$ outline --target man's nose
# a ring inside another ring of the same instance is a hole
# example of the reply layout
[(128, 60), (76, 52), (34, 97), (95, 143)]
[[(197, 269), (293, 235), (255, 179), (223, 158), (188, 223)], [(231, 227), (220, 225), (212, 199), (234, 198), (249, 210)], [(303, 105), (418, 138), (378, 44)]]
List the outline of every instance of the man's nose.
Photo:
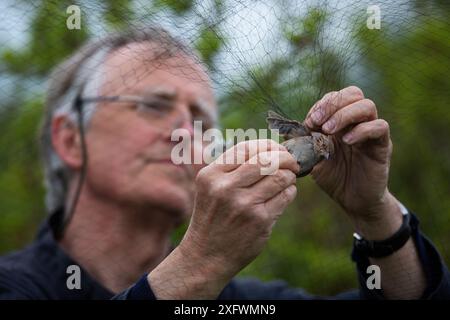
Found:
[(183, 121), (181, 126), (178, 127), (181, 128), (182, 128), (187, 130), (192, 137), (194, 134), (194, 132), (193, 121), (191, 120), (188, 121)]
[(183, 106), (179, 106), (179, 109), (176, 116), (176, 120), (173, 129), (177, 129), (180, 128), (188, 130), (189, 134), (192, 135), (194, 134), (193, 118), (192, 115), (190, 108), (186, 105), (181, 105)]

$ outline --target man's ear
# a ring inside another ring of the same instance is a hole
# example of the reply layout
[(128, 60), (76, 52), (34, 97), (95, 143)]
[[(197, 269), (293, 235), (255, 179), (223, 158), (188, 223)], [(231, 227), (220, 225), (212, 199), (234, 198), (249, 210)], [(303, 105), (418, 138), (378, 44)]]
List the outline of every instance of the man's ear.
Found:
[(80, 134), (77, 126), (65, 115), (61, 115), (53, 118), (51, 125), (51, 133), (53, 148), (64, 163), (71, 169), (80, 169), (83, 161)]

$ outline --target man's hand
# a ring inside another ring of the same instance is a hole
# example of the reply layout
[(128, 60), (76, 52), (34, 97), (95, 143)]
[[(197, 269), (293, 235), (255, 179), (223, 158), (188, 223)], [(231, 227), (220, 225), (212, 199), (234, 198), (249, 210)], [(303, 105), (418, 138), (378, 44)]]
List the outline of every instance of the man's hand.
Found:
[[(225, 285), (244, 267), (258, 256), (270, 236), (273, 226), (286, 207), (296, 196), (296, 177), (299, 167), (292, 155), (282, 146), (271, 140), (255, 140), (243, 142), (228, 150), (214, 162), (201, 170), (197, 176), (196, 182), (197, 190), (193, 215), (187, 231), (179, 246), (149, 275), (149, 282), (158, 298), (186, 299), (207, 298), (216, 298)], [(271, 175), (262, 175), (261, 170), (267, 163), (278, 163), (278, 169)], [(222, 160), (231, 158), (238, 159), (241, 155), (245, 163), (229, 164)]]
[[(369, 240), (384, 240), (391, 236), (399, 229), (402, 222), (402, 215), (397, 201), (389, 192), (387, 187), (390, 161), (392, 150), (392, 143), (390, 139), (388, 122), (377, 118), (377, 112), (375, 104), (370, 99), (365, 99), (362, 92), (359, 88), (352, 86), (337, 92), (332, 92), (326, 95), (312, 107), (305, 120), (305, 124), (312, 129), (321, 131), (332, 136), (335, 153), (333, 159), (319, 163), (311, 172), (318, 185), (343, 207), (352, 220), (357, 231)], [(382, 286), (385, 297), (389, 299), (415, 299), (421, 296), (426, 286), (426, 280), (413, 239), (409, 239), (407, 243), (399, 250), (385, 258), (370, 259), (371, 263), (378, 265), (382, 273)]]
[(388, 206), (396, 205), (395, 200), (390, 194), (387, 187), (390, 161), (392, 150), (388, 123), (384, 120), (378, 118), (376, 106), (371, 100), (365, 98), (361, 89), (351, 86), (337, 92), (331, 92), (327, 94), (311, 108), (305, 120), (305, 124), (311, 129), (321, 131), (332, 136), (335, 153), (332, 159), (319, 163), (312, 172), (313, 177), (320, 187), (341, 205), (350, 216), (356, 224), (363, 222), (377, 221), (381, 218), (380, 214)]

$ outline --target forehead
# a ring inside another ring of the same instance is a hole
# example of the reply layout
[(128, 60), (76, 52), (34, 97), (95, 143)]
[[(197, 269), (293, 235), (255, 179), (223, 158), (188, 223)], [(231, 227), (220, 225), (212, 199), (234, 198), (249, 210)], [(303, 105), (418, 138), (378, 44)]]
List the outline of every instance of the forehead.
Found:
[(165, 48), (149, 42), (143, 42), (141, 43), (131, 43), (112, 52), (107, 56), (104, 66), (103, 74), (104, 78), (102, 90), (102, 94), (136, 94), (156, 88), (172, 91), (189, 98), (196, 98), (204, 100), (214, 105), (214, 98), (210, 80), (202, 65), (191, 57), (181, 51), (176, 52), (169, 56)]

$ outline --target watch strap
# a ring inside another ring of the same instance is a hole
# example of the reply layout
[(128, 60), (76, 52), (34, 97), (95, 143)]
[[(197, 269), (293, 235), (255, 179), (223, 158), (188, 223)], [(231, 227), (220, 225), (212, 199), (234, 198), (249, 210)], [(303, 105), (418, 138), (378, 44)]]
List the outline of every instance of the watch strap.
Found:
[(354, 233), (354, 246), (357, 251), (369, 257), (378, 258), (385, 257), (390, 255), (398, 250), (404, 246), (410, 237), (412, 232), (410, 224), (410, 215), (405, 207), (403, 205), (402, 211), (403, 217), (403, 221), (401, 226), (399, 230), (393, 235), (387, 239), (379, 241), (375, 241), (367, 240), (357, 233)]

